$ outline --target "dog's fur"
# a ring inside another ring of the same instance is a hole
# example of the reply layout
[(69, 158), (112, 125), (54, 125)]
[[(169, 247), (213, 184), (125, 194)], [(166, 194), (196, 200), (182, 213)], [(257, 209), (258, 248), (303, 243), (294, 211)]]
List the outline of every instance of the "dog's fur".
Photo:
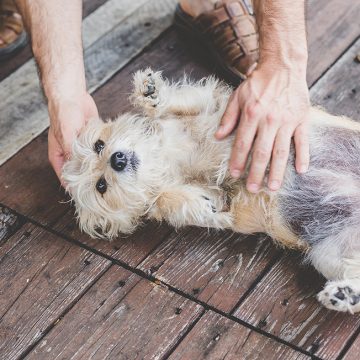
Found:
[[(212, 77), (193, 83), (187, 80), (172, 84), (162, 78), (160, 73), (148, 69), (134, 74), (134, 92), (131, 97), (133, 104), (140, 110), (137, 115), (128, 113), (120, 116), (114, 121), (103, 122), (99, 119), (90, 121), (73, 146), (72, 159), (64, 166), (63, 177), (74, 200), (81, 229), (93, 236), (115, 237), (119, 232), (130, 233), (146, 218), (166, 221), (176, 227), (191, 225), (228, 229), (242, 233), (266, 232), (280, 245), (306, 250), (307, 258), (329, 281), (317, 297), (328, 308), (340, 311), (356, 312), (360, 310), (360, 125), (346, 118), (332, 116), (318, 109), (310, 109), (310, 136), (311, 162), (309, 171), (301, 176), (294, 171), (294, 152), (292, 148), (282, 189), (274, 193), (264, 188), (257, 194), (250, 194), (245, 187), (246, 174), (239, 180), (232, 179), (227, 168), (233, 141), (233, 135), (222, 141), (215, 140), (214, 135), (231, 93), (230, 88)], [(120, 151), (127, 161), (125, 168), (116, 172), (111, 166), (110, 157)], [(106, 181), (107, 189), (102, 195), (97, 189), (98, 180)], [(100, 138), (105, 146), (96, 152), (93, 147)]]

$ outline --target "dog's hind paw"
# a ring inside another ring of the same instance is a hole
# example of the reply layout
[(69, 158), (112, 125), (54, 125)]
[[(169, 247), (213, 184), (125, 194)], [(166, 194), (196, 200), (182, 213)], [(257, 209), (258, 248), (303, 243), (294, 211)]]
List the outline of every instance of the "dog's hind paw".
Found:
[(133, 82), (134, 86), (134, 90), (133, 94), (131, 98), (133, 103), (138, 106), (142, 107), (148, 111), (155, 108), (159, 105), (160, 101), (160, 91), (164, 82), (160, 72), (154, 72), (152, 69), (148, 68), (145, 70), (137, 71), (134, 75)]
[(318, 301), (323, 304), (326, 308), (337, 311), (344, 312), (355, 313), (360, 311), (360, 280), (356, 279), (345, 279), (347, 280), (335, 281), (328, 281), (324, 288), (317, 296)]

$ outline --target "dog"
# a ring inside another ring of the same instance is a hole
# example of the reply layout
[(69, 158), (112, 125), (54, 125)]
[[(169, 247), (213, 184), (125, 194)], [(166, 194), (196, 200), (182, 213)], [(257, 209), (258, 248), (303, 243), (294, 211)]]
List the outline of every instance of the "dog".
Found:
[(246, 173), (238, 180), (230, 176), (228, 166), (234, 135), (218, 142), (214, 136), (233, 89), (212, 76), (196, 83), (185, 79), (175, 84), (162, 78), (162, 73), (147, 69), (134, 74), (131, 100), (137, 111), (121, 115), (113, 121), (91, 120), (74, 143), (71, 158), (63, 167), (63, 179), (75, 204), (80, 228), (91, 236), (112, 238), (121, 233), (132, 233), (145, 218), (168, 222), (176, 228), (189, 225), (221, 229), (247, 234), (260, 232), (266, 233), (282, 246), (304, 251), (306, 259), (328, 280), (324, 288), (316, 297), (328, 309), (353, 313), (360, 312), (360, 124), (344, 117), (336, 117), (316, 108), (310, 109), (310, 168), (304, 175), (296, 173), (294, 165), (294, 147), (292, 146), (282, 188), (274, 193), (265, 187), (257, 194), (248, 193), (245, 186)]

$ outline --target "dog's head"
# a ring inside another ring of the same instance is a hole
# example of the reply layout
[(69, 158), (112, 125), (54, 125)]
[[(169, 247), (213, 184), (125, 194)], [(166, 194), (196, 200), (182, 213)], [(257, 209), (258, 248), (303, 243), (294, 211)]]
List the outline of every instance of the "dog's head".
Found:
[(78, 138), (74, 143), (70, 160), (65, 165), (63, 169), (63, 178), (67, 186), (67, 189), (75, 203), (77, 216), (81, 229), (94, 237), (106, 237), (111, 238), (120, 233), (131, 233), (139, 223), (141, 218), (147, 210), (150, 191), (146, 180), (151, 171), (151, 164), (149, 151), (141, 140), (142, 129), (140, 120), (129, 114), (125, 114), (118, 118), (116, 122), (104, 122), (99, 119), (91, 120), (82, 131)]

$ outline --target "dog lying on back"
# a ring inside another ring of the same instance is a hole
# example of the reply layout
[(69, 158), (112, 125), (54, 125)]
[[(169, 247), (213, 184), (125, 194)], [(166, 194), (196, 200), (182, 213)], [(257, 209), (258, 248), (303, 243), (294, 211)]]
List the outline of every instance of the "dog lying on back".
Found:
[(257, 195), (247, 192), (245, 185), (246, 174), (238, 181), (229, 175), (228, 166), (233, 140), (232, 136), (219, 142), (214, 137), (232, 89), (212, 77), (193, 83), (186, 81), (172, 84), (162, 78), (161, 73), (148, 69), (134, 74), (134, 90), (131, 99), (139, 113), (121, 115), (114, 121), (104, 122), (98, 119), (89, 122), (73, 146), (72, 158), (64, 165), (63, 178), (74, 201), (81, 229), (91, 235), (112, 238), (119, 233), (131, 233), (146, 218), (166, 221), (176, 227), (191, 225), (231, 230), (241, 233), (265, 232), (281, 245), (305, 251), (307, 260), (329, 280), (317, 299), (329, 309), (354, 313), (360, 309), (360, 125), (346, 118), (332, 116), (318, 109), (310, 109), (310, 145), (311, 159), (309, 172), (299, 175), (294, 168), (294, 152), (292, 148), (282, 188), (274, 193), (264, 187)]

